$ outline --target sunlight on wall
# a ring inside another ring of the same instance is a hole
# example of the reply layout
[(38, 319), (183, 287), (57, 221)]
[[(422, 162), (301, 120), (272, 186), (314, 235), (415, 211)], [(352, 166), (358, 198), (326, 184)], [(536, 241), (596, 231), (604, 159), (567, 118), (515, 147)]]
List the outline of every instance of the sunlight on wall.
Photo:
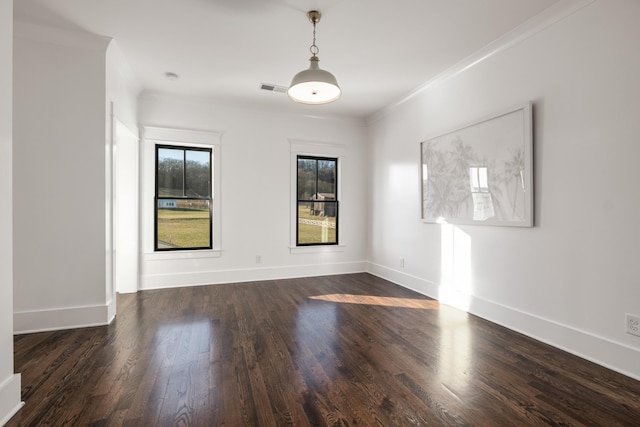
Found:
[(451, 224), (441, 224), (441, 279), (439, 289), (439, 301), (465, 311), (469, 311), (472, 289), (471, 262), (471, 240), (470, 236), (459, 228)]

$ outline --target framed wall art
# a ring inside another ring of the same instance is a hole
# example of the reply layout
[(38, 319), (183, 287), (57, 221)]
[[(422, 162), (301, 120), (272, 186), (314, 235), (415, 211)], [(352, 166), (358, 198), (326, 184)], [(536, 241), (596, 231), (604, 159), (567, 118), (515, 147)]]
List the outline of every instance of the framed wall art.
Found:
[(527, 103), (514, 109), (490, 116), (474, 123), (421, 142), (421, 174), (422, 218), (424, 222), (439, 223), (533, 227), (533, 171), (532, 148), (532, 105)]

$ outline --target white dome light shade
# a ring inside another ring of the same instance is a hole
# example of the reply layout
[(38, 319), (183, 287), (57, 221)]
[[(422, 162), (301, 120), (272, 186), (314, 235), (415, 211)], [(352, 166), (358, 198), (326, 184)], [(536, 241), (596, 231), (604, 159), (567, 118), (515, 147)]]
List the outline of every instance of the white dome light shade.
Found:
[(335, 77), (330, 72), (320, 69), (318, 63), (318, 59), (315, 55), (310, 58), (310, 65), (309, 69), (303, 70), (295, 75), (287, 92), (288, 95), (293, 101), (305, 104), (322, 104), (329, 103), (338, 99), (342, 93)]

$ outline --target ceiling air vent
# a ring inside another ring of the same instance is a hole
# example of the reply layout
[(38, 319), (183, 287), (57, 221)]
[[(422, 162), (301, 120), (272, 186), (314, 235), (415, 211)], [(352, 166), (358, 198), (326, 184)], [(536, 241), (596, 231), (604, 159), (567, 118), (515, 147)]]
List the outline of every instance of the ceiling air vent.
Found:
[(288, 89), (287, 87), (277, 85), (273, 84), (261, 83), (260, 85), (260, 89), (270, 91), (284, 93), (286, 93)]

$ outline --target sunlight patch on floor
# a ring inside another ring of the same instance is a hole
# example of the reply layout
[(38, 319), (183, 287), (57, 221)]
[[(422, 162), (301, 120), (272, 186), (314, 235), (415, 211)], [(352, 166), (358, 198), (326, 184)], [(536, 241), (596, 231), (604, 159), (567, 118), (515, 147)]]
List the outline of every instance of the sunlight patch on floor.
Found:
[(435, 300), (404, 298), (389, 297), (366, 295), (342, 294), (325, 294), (327, 295), (310, 296), (309, 299), (324, 301), (340, 303), (384, 306), (393, 307), (427, 309), (439, 309), (439, 302)]

